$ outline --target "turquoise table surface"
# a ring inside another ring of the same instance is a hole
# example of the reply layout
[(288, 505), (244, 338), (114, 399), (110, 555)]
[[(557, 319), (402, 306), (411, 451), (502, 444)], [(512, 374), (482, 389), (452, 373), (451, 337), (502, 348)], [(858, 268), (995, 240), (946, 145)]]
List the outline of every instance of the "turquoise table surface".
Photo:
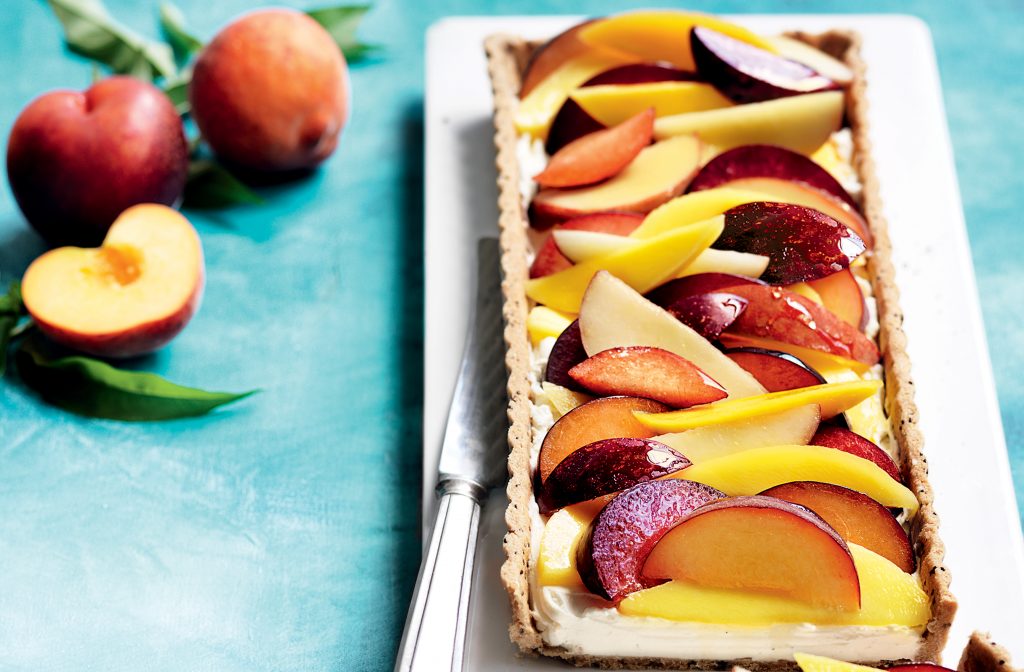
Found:
[[(12, 375), (0, 383), (0, 670), (383, 670), (391, 668), (419, 560), (422, 373), (423, 32), (435, 19), (457, 14), (604, 13), (649, 2), (383, 1), (371, 11), (361, 34), (384, 47), (381, 57), (352, 67), (354, 111), (337, 154), (310, 178), (265, 189), (266, 205), (189, 215), (202, 235), (209, 279), (201, 313), (171, 346), (138, 364), (176, 381), (214, 389), (262, 389), (257, 396), (199, 419), (146, 424), (86, 420), (45, 406)], [(687, 6), (715, 12), (903, 12), (925, 18), (935, 37), (958, 169), (1019, 504), (1024, 507), (1024, 261), (1024, 194), (1018, 177), (1024, 165), (1024, 93), (1019, 70), (1024, 61), (1024, 6), (1017, 0), (954, 2), (808, 2), (764, 0), (693, 2)], [(0, 11), (0, 133), (5, 140), (17, 113), (33, 97), (54, 87), (86, 88), (91, 66), (63, 51), (55, 19), (40, 0), (9, 0)], [(0, 280), (15, 278), (42, 249), (5, 188), (0, 191)], [(177, 0), (197, 33), (206, 37), (253, 2)], [(156, 0), (107, 0), (116, 15), (143, 32), (156, 36)], [(312, 3), (279, 0), (277, 4), (308, 8)]]

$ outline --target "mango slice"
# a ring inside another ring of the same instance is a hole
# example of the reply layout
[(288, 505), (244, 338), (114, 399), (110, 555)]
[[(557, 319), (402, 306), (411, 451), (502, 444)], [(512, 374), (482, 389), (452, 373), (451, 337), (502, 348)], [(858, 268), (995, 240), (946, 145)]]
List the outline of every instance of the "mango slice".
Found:
[(637, 413), (636, 417), (643, 424), (653, 429), (664, 432), (676, 432), (704, 426), (761, 416), (813, 403), (819, 405), (822, 419), (827, 419), (864, 400), (881, 388), (883, 382), (876, 380), (857, 380), (847, 382), (819, 385), (770, 393), (738, 399), (728, 399), (687, 409), (654, 414)]
[[(884, 439), (890, 435), (890, 430), (880, 394), (875, 394), (845, 411), (845, 417), (852, 431), (879, 445), (883, 445)], [(859, 374), (849, 367), (833, 366), (820, 366), (815, 369), (830, 383), (853, 381), (861, 378)]]
[(545, 338), (559, 336), (576, 316), (554, 310), (545, 306), (536, 306), (528, 314), (526, 324), (532, 344), (536, 345)]
[(569, 60), (539, 83), (519, 104), (515, 117), (516, 128), (519, 133), (527, 134), (539, 139), (544, 139), (556, 114), (574, 89), (595, 75), (613, 67), (635, 61), (637, 59), (595, 48), (591, 51)]
[(554, 408), (557, 413), (556, 419), (566, 414), (577, 407), (593, 399), (590, 395), (572, 390), (556, 384), (545, 381), (541, 384), (543, 392), (546, 396), (548, 401)]
[(904, 572), (891, 562), (866, 549), (851, 543), (849, 547), (854, 559), (861, 585), (861, 610), (847, 612), (811, 606), (802, 602), (773, 595), (734, 590), (706, 588), (679, 581), (674, 581), (634, 593), (620, 603), (618, 609), (625, 615), (654, 617), (678, 621), (758, 626), (767, 626), (779, 623), (812, 623), (824, 625), (854, 625), (875, 626), (898, 625), (915, 628), (923, 626), (930, 617), (930, 603), (916, 576)]
[(665, 233), (681, 226), (685, 226), (723, 213), (732, 208), (742, 204), (766, 200), (765, 194), (754, 191), (720, 187), (695, 192), (676, 197), (648, 213), (639, 227), (632, 232), (629, 237), (639, 239), (648, 239)]
[(754, 495), (781, 484), (796, 481), (817, 481), (842, 486), (865, 494), (884, 506), (905, 508), (914, 516), (919, 508), (918, 500), (912, 492), (871, 461), (843, 451), (819, 446), (787, 445), (751, 449), (695, 464), (669, 476), (700, 482), (723, 491), (730, 495)]
[(840, 129), (844, 110), (844, 95), (840, 90), (789, 97), (714, 110), (687, 113), (662, 117), (655, 121), (655, 137), (659, 139), (685, 134), (696, 134), (704, 141), (716, 146), (722, 151), (749, 144), (774, 144), (809, 156), (830, 138), (832, 133)]
[(642, 294), (658, 285), (694, 259), (717, 239), (724, 227), (724, 218), (720, 216), (666, 234), (625, 250), (591, 260), (550, 275), (528, 281), (525, 292), (531, 299), (556, 310), (574, 313), (579, 312), (582, 297), (594, 275), (601, 270), (608, 271)]
[(657, 117), (729, 107), (734, 104), (709, 84), (699, 82), (671, 81), (639, 84), (590, 86), (578, 89), (570, 95), (582, 108), (598, 121), (609, 127), (617, 125), (652, 106)]
[(796, 652), (793, 656), (803, 672), (881, 672), (880, 668), (876, 668), (838, 660), (821, 656)]
[(577, 570), (576, 563), (576, 548), (591, 522), (600, 511), (605, 502), (601, 499), (596, 501), (578, 503), (561, 509), (550, 517), (544, 527), (538, 552), (537, 579), (541, 586), (558, 586), (586, 590)]
[(727, 347), (757, 347), (785, 352), (796, 357), (828, 379), (822, 371), (831, 369), (848, 369), (860, 374), (867, 372), (871, 367), (864, 363), (829, 353), (783, 342), (750, 336), (725, 333), (721, 337), (722, 343)]
[(660, 10), (623, 13), (600, 21), (596, 21), (580, 30), (578, 36), (581, 41), (591, 46), (611, 49), (630, 54), (644, 61), (666, 61), (683, 70), (694, 71), (695, 65), (690, 47), (689, 32), (695, 26), (703, 26), (774, 53), (776, 49), (769, 41), (735, 24), (702, 13), (667, 10)]

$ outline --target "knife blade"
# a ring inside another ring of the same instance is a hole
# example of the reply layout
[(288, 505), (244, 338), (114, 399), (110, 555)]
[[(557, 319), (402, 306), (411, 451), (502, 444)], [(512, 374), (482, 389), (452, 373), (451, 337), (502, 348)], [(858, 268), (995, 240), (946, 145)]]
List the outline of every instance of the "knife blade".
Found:
[(507, 471), (507, 383), (500, 283), (500, 252), (495, 238), (480, 239), (477, 251), (476, 299), (471, 311), (470, 325), (439, 458), (438, 492), (440, 500), (428, 549), (420, 569), (395, 667), (396, 672), (420, 672), (444, 669), (456, 672), (463, 669), (467, 620), (482, 501), (488, 491), (502, 481)]

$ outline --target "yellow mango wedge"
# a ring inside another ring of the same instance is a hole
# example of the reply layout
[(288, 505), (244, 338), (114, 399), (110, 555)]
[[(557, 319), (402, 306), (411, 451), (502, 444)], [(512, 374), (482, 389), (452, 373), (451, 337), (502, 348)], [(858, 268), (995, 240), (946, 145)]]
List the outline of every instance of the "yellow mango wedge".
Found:
[(519, 104), (515, 117), (516, 128), (519, 133), (528, 134), (535, 138), (544, 139), (556, 114), (573, 90), (593, 76), (613, 67), (631, 62), (636, 62), (636, 58), (615, 54), (598, 48), (569, 60), (539, 83)]
[(572, 321), (575, 317), (574, 315), (554, 310), (545, 306), (536, 306), (528, 313), (526, 324), (529, 336), (533, 345), (537, 345), (545, 338), (553, 337), (557, 338)]
[(766, 200), (765, 194), (755, 191), (721, 187), (694, 192), (677, 197), (649, 212), (639, 227), (628, 236), (635, 239), (648, 239), (668, 232), (677, 228), (721, 214), (732, 208), (742, 204)]
[(576, 568), (576, 548), (591, 522), (601, 510), (604, 501), (597, 502), (585, 502), (572, 505), (559, 510), (550, 517), (546, 523), (542, 535), (538, 553), (537, 574), (538, 583), (543, 586), (561, 586), (586, 590)]
[(821, 625), (852, 625), (875, 626), (899, 625), (914, 628), (923, 626), (930, 619), (930, 602), (915, 575), (906, 573), (886, 559), (862, 547), (848, 543), (861, 584), (861, 609), (849, 612), (812, 606), (802, 602), (769, 594), (735, 590), (708, 588), (677, 580), (631, 594), (620, 603), (618, 608), (621, 613), (633, 616), (647, 616), (686, 622), (723, 623), (752, 626), (767, 626), (779, 623), (811, 623)]
[(721, 343), (727, 347), (757, 347), (785, 352), (798, 358), (825, 377), (823, 371), (829, 369), (848, 369), (860, 374), (867, 372), (871, 367), (867, 364), (821, 351), (770, 339), (724, 333), (721, 337)]
[[(869, 397), (860, 403), (848, 409), (844, 413), (851, 430), (876, 444), (884, 447), (886, 438), (890, 437), (890, 428), (884, 408), (881, 394), (876, 394)], [(829, 383), (846, 382), (862, 379), (860, 375), (849, 367), (837, 366), (820, 366), (815, 368)]]
[(617, 125), (652, 106), (657, 117), (729, 107), (734, 104), (709, 84), (698, 82), (672, 81), (637, 84), (588, 86), (575, 91), (570, 95), (582, 108), (598, 121), (609, 127)]
[(640, 293), (648, 291), (670, 277), (711, 245), (723, 231), (724, 219), (720, 216), (666, 234), (625, 250), (591, 260), (550, 275), (528, 281), (525, 292), (533, 300), (559, 311), (578, 313), (583, 295), (594, 275), (601, 270), (610, 272)]
[(697, 134), (702, 140), (715, 146), (723, 151), (747, 144), (775, 144), (805, 155), (813, 154), (841, 125), (844, 109), (844, 95), (840, 90), (796, 96), (714, 110), (695, 112), (662, 117), (655, 120), (655, 137), (659, 139), (686, 134)]
[(795, 481), (815, 481), (842, 486), (865, 494), (884, 506), (905, 508), (914, 516), (920, 505), (912, 492), (871, 461), (836, 449), (810, 445), (786, 445), (751, 449), (693, 465), (673, 474), (668, 478), (681, 478), (699, 482), (721, 490), (731, 496), (754, 495), (774, 486)]
[(881, 388), (883, 382), (876, 380), (858, 380), (831, 384), (831, 383), (769, 393), (738, 399), (729, 399), (686, 409), (661, 413), (633, 413), (641, 423), (655, 430), (665, 432), (675, 432), (766, 415), (810, 404), (816, 404), (820, 407), (822, 419), (827, 419), (866, 399)]
[(556, 384), (545, 381), (541, 385), (543, 391), (548, 401), (556, 412), (555, 419), (559, 418), (579, 406), (593, 399), (590, 395), (574, 391)]
[(699, 13), (668, 10), (624, 13), (589, 24), (580, 30), (578, 37), (582, 42), (595, 47), (602, 47), (630, 54), (644, 61), (666, 61), (683, 70), (694, 71), (695, 66), (690, 46), (689, 33), (694, 26), (703, 26), (774, 53), (776, 49), (769, 41), (742, 27), (714, 17)]
[(795, 652), (794, 657), (800, 668), (804, 672), (881, 672), (881, 669), (838, 660), (817, 655)]

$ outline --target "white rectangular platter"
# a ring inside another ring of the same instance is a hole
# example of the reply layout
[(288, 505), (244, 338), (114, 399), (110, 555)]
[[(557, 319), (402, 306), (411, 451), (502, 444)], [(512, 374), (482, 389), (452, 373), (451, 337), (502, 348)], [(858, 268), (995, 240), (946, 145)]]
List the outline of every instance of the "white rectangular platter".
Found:
[[(730, 18), (757, 32), (776, 33), (796, 29), (818, 32), (837, 27), (860, 31), (868, 70), (871, 136), (894, 253), (922, 427), (954, 591), (960, 605), (944, 660), (954, 666), (971, 630), (989, 630), (996, 639), (1024, 656), (1024, 547), (982, 321), (931, 36), (926, 25), (915, 17), (892, 15), (745, 15)], [(489, 33), (503, 32), (538, 38), (550, 36), (578, 21), (579, 17), (451, 17), (433, 25), (426, 36), (425, 181), (424, 525), (433, 518), (437, 458), (466, 330), (476, 239), (498, 235), (491, 97), (482, 42)], [(493, 493), (485, 511), (473, 594), (467, 663), (470, 670), (567, 669), (561, 662), (518, 657), (508, 638), (509, 608), (498, 575), (503, 556), (505, 494), (501, 489)]]

